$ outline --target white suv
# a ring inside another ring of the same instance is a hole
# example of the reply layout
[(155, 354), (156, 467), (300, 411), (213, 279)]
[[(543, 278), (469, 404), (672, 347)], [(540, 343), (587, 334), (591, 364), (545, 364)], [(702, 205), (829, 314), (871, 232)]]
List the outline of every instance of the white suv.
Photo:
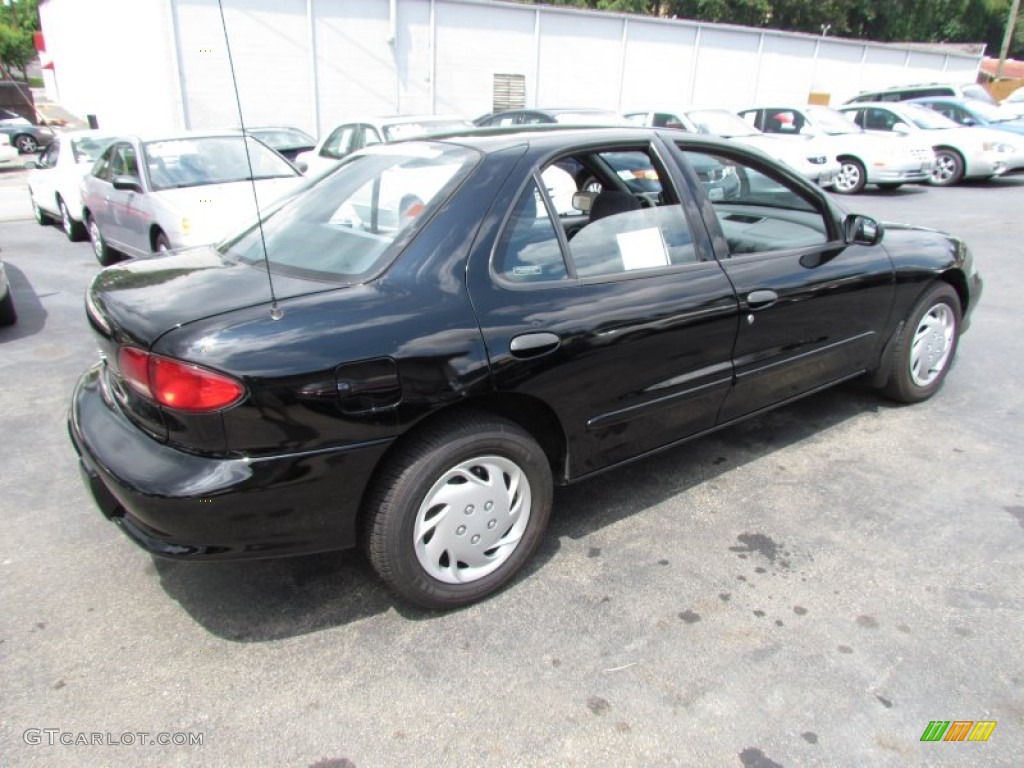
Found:
[(874, 91), (866, 91), (847, 101), (846, 104), (877, 102), (904, 101), (917, 98), (932, 97), (956, 97), (975, 100), (991, 104), (996, 104), (994, 100), (985, 88), (975, 83), (961, 84), (939, 83), (898, 86)]

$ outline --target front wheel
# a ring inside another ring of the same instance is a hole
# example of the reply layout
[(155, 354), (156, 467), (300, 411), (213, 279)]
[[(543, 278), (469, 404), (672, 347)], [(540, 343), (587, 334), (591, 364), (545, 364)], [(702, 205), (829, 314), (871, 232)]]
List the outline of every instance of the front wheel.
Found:
[(938, 186), (951, 186), (959, 182), (964, 174), (964, 162), (961, 156), (957, 151), (947, 148), (937, 148), (935, 152), (935, 164), (932, 174), (931, 184)]
[(922, 401), (932, 396), (941, 386), (952, 364), (958, 343), (962, 309), (958, 295), (949, 284), (939, 283), (930, 288), (912, 308), (893, 350), (893, 364), (889, 379), (884, 389), (886, 395), (897, 401), (911, 403)]
[(163, 253), (172, 249), (168, 237), (161, 231), (157, 231), (153, 243), (154, 247), (153, 250), (157, 253)]
[(544, 533), (552, 502), (552, 476), (546, 456), (534, 439), (516, 424), (483, 414), (464, 414), (427, 434), (415, 438), (389, 459), (368, 495), (363, 543), (372, 565), (386, 583), (410, 602), (431, 609), (449, 609), (466, 605), (487, 596), (504, 586), (531, 556)]
[(863, 190), (867, 180), (865, 167), (859, 160), (849, 157), (840, 158), (840, 171), (835, 180), (834, 189), (837, 193), (850, 194), (857, 194)]
[(44, 226), (50, 223), (49, 215), (44, 212), (36, 202), (32, 200), (33, 213), (35, 219), (39, 225)]

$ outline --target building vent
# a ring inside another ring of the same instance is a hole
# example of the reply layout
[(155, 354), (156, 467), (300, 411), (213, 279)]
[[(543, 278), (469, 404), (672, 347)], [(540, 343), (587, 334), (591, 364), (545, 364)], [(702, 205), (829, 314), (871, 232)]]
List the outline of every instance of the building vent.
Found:
[(493, 113), (511, 109), (521, 109), (526, 107), (525, 94), (525, 75), (517, 74), (493, 74)]

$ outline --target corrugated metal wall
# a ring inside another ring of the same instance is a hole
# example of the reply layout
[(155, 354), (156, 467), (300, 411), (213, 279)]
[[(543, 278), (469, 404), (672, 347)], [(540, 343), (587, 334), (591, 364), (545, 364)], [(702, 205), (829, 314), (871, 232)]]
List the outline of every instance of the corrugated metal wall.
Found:
[[(981, 56), (931, 53), (869, 43), (728, 26), (472, 0), (222, 0), (246, 124), (294, 124), (316, 133), (357, 115), (432, 112), (476, 116), (491, 110), (495, 73), (524, 76), (527, 106), (598, 107), (622, 111), (695, 105), (739, 108), (762, 100), (805, 102), (810, 92), (830, 93), (834, 105), (865, 89), (921, 81), (969, 82), (975, 79)], [(215, 128), (239, 123), (217, 0), (90, 0), (87, 13), (79, 0), (44, 0), (40, 10), (48, 47), (54, 58), (60, 99), (74, 112), (98, 114), (103, 126), (118, 129)], [(111, 25), (126, 32), (110, 39)]]

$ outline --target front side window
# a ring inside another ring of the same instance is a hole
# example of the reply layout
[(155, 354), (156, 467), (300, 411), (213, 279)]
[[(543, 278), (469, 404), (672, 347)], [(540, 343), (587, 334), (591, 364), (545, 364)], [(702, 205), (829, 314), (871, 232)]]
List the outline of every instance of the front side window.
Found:
[(351, 125), (344, 125), (337, 128), (333, 131), (325, 142), (319, 154), (324, 157), (335, 159), (340, 159), (350, 153), (355, 126)]
[(494, 269), (499, 276), (516, 283), (561, 280), (574, 276), (580, 280), (631, 277), (695, 262), (697, 255), (687, 217), (657, 158), (649, 149), (612, 148), (605, 150), (592, 150), (559, 158), (542, 167), (540, 176), (548, 194), (543, 195), (534, 179), (523, 189), (495, 249)]
[(96, 178), (109, 181), (110, 175), (111, 162), (115, 151), (115, 147), (111, 146), (103, 153), (92, 169), (91, 174)]
[(815, 246), (829, 242), (830, 236), (828, 222), (818, 204), (782, 176), (756, 166), (747, 160), (711, 152), (684, 149), (683, 153), (700, 180), (709, 198), (732, 255), (785, 251)]
[(217, 245), (218, 250), (229, 258), (251, 263), (264, 262), (264, 240), (266, 260), (272, 271), (331, 282), (352, 283), (369, 279), (390, 263), (419, 223), (429, 217), (451, 194), (479, 160), (479, 154), (466, 148), (423, 142), (412, 142), (394, 146), (382, 144), (352, 155), (313, 185), (266, 212), (261, 229), (254, 225)]
[(119, 144), (116, 148), (111, 163), (111, 176), (130, 176), (138, 178), (139, 174), (138, 165), (135, 148), (128, 144)]

